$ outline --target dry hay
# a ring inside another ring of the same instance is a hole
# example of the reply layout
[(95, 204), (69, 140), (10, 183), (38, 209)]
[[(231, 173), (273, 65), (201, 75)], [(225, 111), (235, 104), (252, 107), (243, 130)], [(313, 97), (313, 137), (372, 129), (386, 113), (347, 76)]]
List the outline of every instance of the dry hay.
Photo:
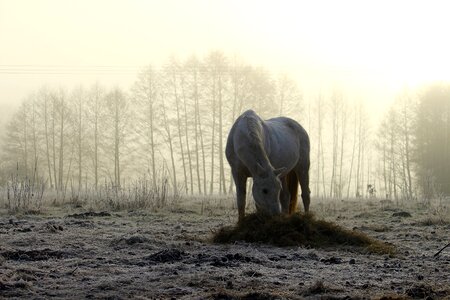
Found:
[(316, 219), (311, 213), (305, 214), (297, 213), (289, 216), (281, 216), (269, 217), (256, 214), (249, 214), (240, 222), (235, 226), (221, 228), (213, 235), (213, 242), (218, 243), (232, 243), (238, 241), (252, 242), (270, 244), (277, 246), (303, 246), (315, 248), (342, 247), (355, 249), (361, 252), (380, 254), (388, 254), (392, 255), (396, 252), (394, 247), (370, 237), (359, 231), (346, 229), (334, 223)]

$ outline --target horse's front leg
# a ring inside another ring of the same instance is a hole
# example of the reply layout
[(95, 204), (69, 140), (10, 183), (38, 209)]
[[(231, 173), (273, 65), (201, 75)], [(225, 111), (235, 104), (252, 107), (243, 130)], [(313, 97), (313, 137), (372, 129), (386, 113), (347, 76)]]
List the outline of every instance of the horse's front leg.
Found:
[(245, 215), (246, 199), (246, 189), (247, 177), (241, 174), (240, 175), (238, 171), (232, 171), (234, 182), (235, 180), (236, 190), (236, 194), (238, 211), (239, 217), (238, 221), (241, 222), (243, 219)]
[(280, 178), (282, 185), (282, 189), (280, 193), (280, 202), (283, 214), (288, 214), (289, 212), (290, 198), (290, 194), (287, 182), (287, 176)]

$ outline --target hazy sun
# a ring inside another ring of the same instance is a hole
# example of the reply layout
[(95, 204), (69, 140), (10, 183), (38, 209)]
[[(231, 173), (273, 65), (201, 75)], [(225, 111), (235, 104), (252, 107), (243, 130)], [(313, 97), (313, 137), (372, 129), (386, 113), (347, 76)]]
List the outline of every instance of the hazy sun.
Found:
[(340, 68), (350, 72), (361, 71), (396, 85), (415, 85), (424, 82), (439, 80), (450, 80), (450, 60), (447, 55), (450, 51), (450, 42), (445, 33), (450, 26), (450, 18), (446, 15), (450, 8), (450, 3), (431, 1), (424, 2), (386, 1), (367, 2), (357, 1), (311, 1), (307, 2), (293, 1), (270, 2), (264, 1), (245, 1), (235, 5), (227, 5), (226, 9), (234, 12), (237, 22), (231, 23), (241, 27), (234, 30), (243, 31), (256, 40), (265, 45), (259, 52), (269, 51), (283, 53), (286, 66), (304, 58), (311, 63), (331, 68)]

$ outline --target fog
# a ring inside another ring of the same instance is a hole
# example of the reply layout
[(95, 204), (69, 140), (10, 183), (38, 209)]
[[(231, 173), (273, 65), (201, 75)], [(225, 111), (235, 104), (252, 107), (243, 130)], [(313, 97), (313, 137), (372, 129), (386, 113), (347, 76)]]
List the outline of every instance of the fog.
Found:
[[(214, 66), (214, 55), (219, 54), (226, 62), (225, 79), (230, 80), (230, 68), (247, 65), (256, 77), (262, 74), (259, 80), (270, 82), (270, 98), (274, 105), (259, 112), (264, 117), (274, 117), (283, 113), (300, 121), (310, 133), (313, 153), (317, 153), (313, 169), (316, 196), (334, 195), (323, 183), (338, 184), (342, 190), (356, 189), (346, 196), (360, 194), (358, 186), (385, 182), (382, 194), (391, 197), (394, 191), (387, 192), (388, 181), (393, 181), (390, 188), (398, 185), (391, 177), (398, 172), (405, 182), (402, 191), (414, 184), (404, 168), (391, 165), (391, 176), (379, 164), (381, 152), (377, 136), (383, 135), (382, 125), (388, 126), (388, 112), (394, 110), (401, 114), (400, 104), (407, 99), (410, 108), (422, 101), (424, 92), (437, 82), (444, 84), (450, 79), (450, 44), (444, 37), (450, 22), (446, 15), (447, 7), (445, 2), (410, 3), (379, 1), (375, 3), (319, 1), (309, 2), (287, 1), (3, 1), (0, 5), (0, 110), (4, 149), (11, 147), (4, 142), (10, 139), (14, 125), (14, 114), (19, 118), (21, 104), (36, 98), (49, 99), (61, 96), (71, 108), (69, 114), (76, 114), (75, 99), (84, 95), (87, 104), (93, 87), (98, 86), (107, 95), (118, 93), (126, 99), (137, 99), (136, 85), (143, 77), (142, 73), (148, 65), (158, 74), (168, 74), (167, 67), (178, 68), (194, 57), (204, 63), (209, 60)], [(186, 129), (185, 140), (176, 141), (175, 165), (170, 169), (167, 138), (159, 132), (157, 167), (166, 169), (169, 178), (185, 167), (183, 145), (190, 134)], [(222, 143), (237, 113), (231, 111), (230, 89), (233, 85), (224, 86), (225, 99), (223, 117), (227, 120), (219, 130)], [(283, 88), (281, 77), (293, 83), (294, 94), (283, 111), (279, 105)], [(72, 171), (65, 180), (78, 176), (80, 185), (82, 173), (86, 185), (93, 170)], [(10, 173), (19, 158), (5, 156), (3, 175)], [(260, 99), (240, 100), (244, 103), (239, 112), (249, 108), (257, 109)], [(348, 184), (334, 182), (335, 168), (340, 168), (340, 177), (350, 177)], [(183, 88), (184, 72), (181, 66), (173, 87)], [(399, 150), (391, 153), (391, 161), (398, 155), (409, 163), (410, 158)], [(105, 162), (104, 178), (111, 180), (111, 164)], [(204, 75), (199, 87), (208, 90), (208, 75)], [(177, 115), (170, 103), (173, 99), (169, 99), (168, 119)], [(210, 154), (222, 159), (223, 145)], [(185, 176), (180, 185), (186, 187), (193, 182)], [(138, 173), (121, 174), (127, 179), (136, 178)], [(131, 111), (140, 110), (139, 102), (133, 102)], [(217, 137), (212, 136), (210, 146), (214, 149)], [(254, 88), (250, 94), (256, 97), (261, 90)], [(211, 174), (211, 182), (223, 186)], [(354, 175), (357, 160), (360, 174)], [(412, 116), (407, 125), (412, 133)], [(318, 120), (318, 111), (323, 109), (323, 116)], [(214, 160), (206, 167), (214, 170)], [(219, 169), (228, 168), (221, 160)], [(210, 100), (206, 91), (202, 97)], [(128, 160), (138, 161), (129, 155)], [(72, 165), (71, 159), (64, 164)]]
[(0, 33), (2, 37), (0, 52), (1, 78), (1, 104), (19, 102), (28, 93), (44, 84), (69, 86), (97, 81), (110, 85), (130, 86), (138, 69), (150, 63), (161, 65), (172, 55), (182, 58), (195, 54), (201, 56), (212, 50), (221, 50), (230, 55), (238, 55), (253, 64), (260, 65), (274, 72), (286, 71), (293, 75), (305, 91), (315, 93), (318, 88), (338, 84), (370, 102), (387, 104), (399, 88), (433, 80), (449, 79), (449, 62), (446, 58), (450, 45), (442, 38), (449, 21), (445, 14), (447, 4), (433, 1), (426, 4), (381, 2), (365, 4), (354, 1), (335, 3), (331, 1), (304, 2), (288, 1), (166, 1), (75, 1), (0, 1)]
[(448, 1), (165, 0), (0, 0), (0, 298), (25, 299), (396, 299), (450, 299), (449, 245), (450, 211), (450, 5)]

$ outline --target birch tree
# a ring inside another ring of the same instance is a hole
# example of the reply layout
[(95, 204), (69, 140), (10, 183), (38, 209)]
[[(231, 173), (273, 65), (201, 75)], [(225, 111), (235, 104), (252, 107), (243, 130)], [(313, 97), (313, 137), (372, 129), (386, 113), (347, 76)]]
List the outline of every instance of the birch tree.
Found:
[(134, 85), (133, 90), (133, 96), (136, 105), (142, 108), (138, 110), (139, 124), (138, 132), (144, 140), (144, 149), (145, 149), (141, 155), (148, 156), (149, 164), (149, 169), (151, 173), (152, 182), (154, 189), (157, 185), (156, 178), (157, 178), (156, 169), (157, 162), (156, 161), (156, 154), (158, 147), (158, 143), (156, 136), (159, 132), (157, 129), (157, 111), (159, 103), (158, 95), (160, 92), (160, 87), (159, 76), (155, 69), (151, 66), (148, 66), (145, 70), (140, 73), (137, 80)]

